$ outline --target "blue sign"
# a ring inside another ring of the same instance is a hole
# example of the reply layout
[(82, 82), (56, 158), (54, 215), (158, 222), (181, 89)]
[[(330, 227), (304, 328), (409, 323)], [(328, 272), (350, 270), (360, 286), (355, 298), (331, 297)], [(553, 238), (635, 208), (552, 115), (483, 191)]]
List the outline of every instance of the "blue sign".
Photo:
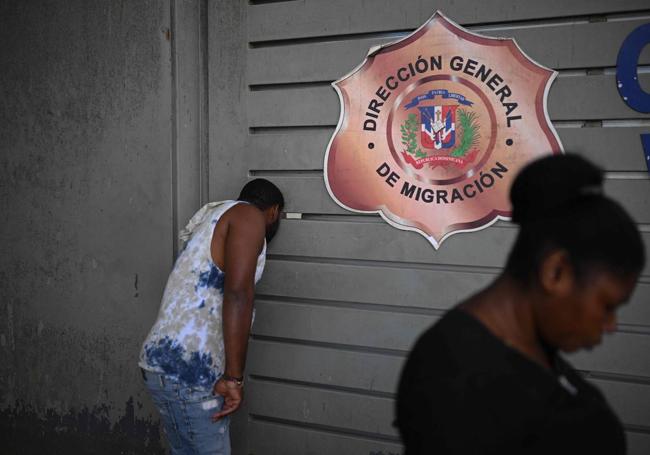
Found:
[[(633, 30), (624, 41), (619, 52), (617, 62), (617, 85), (619, 93), (625, 103), (631, 108), (642, 113), (650, 113), (650, 93), (646, 93), (639, 84), (637, 71), (638, 61), (643, 48), (650, 43), (650, 23), (639, 26)], [(650, 171), (650, 134), (644, 132), (641, 137), (644, 152), (645, 160), (649, 173)]]

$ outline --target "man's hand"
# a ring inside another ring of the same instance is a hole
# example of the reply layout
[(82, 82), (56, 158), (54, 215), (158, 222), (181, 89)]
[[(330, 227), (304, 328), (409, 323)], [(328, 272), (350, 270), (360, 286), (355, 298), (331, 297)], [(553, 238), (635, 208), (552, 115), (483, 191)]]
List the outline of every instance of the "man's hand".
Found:
[(224, 417), (236, 411), (240, 406), (243, 400), (243, 385), (237, 385), (235, 382), (226, 380), (224, 378), (220, 378), (214, 386), (212, 394), (224, 396), (224, 404), (221, 410), (212, 416), (212, 421), (215, 422)]

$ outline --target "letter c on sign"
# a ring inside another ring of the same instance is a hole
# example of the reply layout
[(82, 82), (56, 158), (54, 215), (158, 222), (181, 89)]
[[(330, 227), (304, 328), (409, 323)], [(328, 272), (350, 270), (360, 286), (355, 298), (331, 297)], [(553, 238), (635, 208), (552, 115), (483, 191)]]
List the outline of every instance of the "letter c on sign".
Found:
[[(637, 71), (638, 62), (641, 52), (646, 45), (650, 44), (650, 23), (638, 27), (630, 33), (624, 41), (620, 49), (617, 60), (617, 83), (619, 94), (630, 108), (642, 113), (650, 113), (650, 93), (646, 93), (641, 87), (638, 80)], [(641, 138), (644, 150), (646, 164), (650, 173), (650, 134), (642, 134)]]

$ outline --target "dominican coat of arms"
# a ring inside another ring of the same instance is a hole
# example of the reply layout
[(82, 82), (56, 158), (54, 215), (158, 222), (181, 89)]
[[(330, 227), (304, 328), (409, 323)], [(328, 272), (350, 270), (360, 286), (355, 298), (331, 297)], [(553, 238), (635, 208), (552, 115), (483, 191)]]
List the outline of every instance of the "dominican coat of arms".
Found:
[(513, 40), (480, 36), (464, 29), (438, 12), (420, 28), (400, 41), (372, 49), (362, 64), (348, 75), (333, 83), (341, 102), (341, 113), (338, 126), (329, 144), (325, 160), (325, 182), (330, 194), (338, 204), (349, 210), (366, 213), (378, 213), (391, 224), (399, 228), (421, 232), (436, 249), (444, 239), (457, 232), (478, 230), (510, 215), (508, 192), (512, 180), (520, 168), (533, 159), (542, 155), (562, 152), (562, 147), (548, 117), (546, 103), (548, 91), (557, 73), (541, 66), (525, 55)]

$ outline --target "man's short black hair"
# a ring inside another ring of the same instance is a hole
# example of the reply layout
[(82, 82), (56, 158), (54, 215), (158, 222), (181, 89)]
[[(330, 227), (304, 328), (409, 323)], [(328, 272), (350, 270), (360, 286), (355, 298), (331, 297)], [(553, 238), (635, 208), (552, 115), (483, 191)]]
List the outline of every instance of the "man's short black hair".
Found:
[(282, 193), (276, 185), (266, 179), (258, 178), (248, 182), (242, 189), (240, 194), (237, 200), (248, 202), (263, 210), (278, 204), (280, 210), (284, 209), (284, 199)]

